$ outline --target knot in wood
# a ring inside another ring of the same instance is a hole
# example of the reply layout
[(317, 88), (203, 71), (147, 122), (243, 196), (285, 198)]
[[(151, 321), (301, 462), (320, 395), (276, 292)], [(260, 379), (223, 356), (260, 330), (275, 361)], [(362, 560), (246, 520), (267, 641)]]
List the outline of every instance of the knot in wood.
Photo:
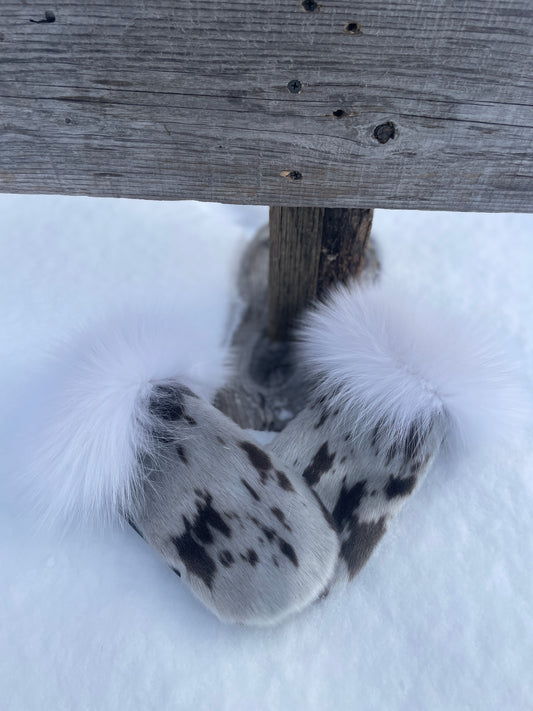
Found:
[(360, 23), (354, 22), (349, 22), (351, 23), (347, 23), (344, 27), (344, 31), (345, 33), (358, 36), (363, 34)]
[(47, 10), (46, 12), (45, 10), (45, 15), (44, 19), (37, 20), (31, 19), (30, 18), (30, 22), (38, 24), (45, 23), (52, 23), (56, 21), (55, 13), (52, 11)]
[(396, 129), (394, 123), (389, 121), (375, 127), (372, 137), (376, 140), (381, 144), (384, 144), (395, 137), (396, 133)]

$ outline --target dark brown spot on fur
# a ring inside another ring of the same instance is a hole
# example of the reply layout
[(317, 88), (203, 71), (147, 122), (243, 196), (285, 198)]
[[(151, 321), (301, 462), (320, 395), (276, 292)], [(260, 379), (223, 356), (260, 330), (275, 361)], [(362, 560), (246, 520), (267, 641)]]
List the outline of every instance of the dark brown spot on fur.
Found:
[(372, 522), (359, 522), (358, 518), (356, 515), (350, 525), (350, 531), (348, 539), (343, 542), (341, 548), (341, 555), (346, 563), (350, 579), (352, 579), (356, 574), (362, 568), (369, 558), (377, 544), (384, 534), (386, 530), (385, 517), (381, 517), (378, 521)]
[(271, 469), (272, 465), (271, 461), (268, 455), (258, 447), (252, 443), (244, 441), (239, 443), (239, 445), (246, 453), (252, 465), (258, 472), (262, 483), (265, 484), (268, 478), (268, 470)]
[(272, 542), (276, 536), (276, 530), (275, 532), (273, 528), (262, 528), (263, 533), (265, 534), (266, 538), (269, 543), (273, 543)]
[(404, 464), (407, 465), (412, 460), (417, 458), (432, 428), (432, 424), (427, 427), (423, 428), (418, 421), (414, 421), (410, 426), (404, 445)]
[(255, 566), (259, 560), (257, 553), (252, 549), (248, 549), (246, 553), (246, 555), (240, 554), (241, 559), (247, 561), (252, 567), (256, 567)]
[(360, 504), (366, 488), (366, 479), (358, 482), (350, 488), (346, 488), (345, 481), (342, 486), (337, 502), (333, 511), (332, 516), (339, 530), (342, 530), (346, 524), (350, 522)]
[(313, 459), (303, 473), (304, 478), (310, 486), (312, 486), (319, 482), (322, 475), (330, 469), (335, 457), (335, 453), (329, 454), (328, 449), (328, 441), (323, 444), (316, 453)]
[(377, 444), (379, 439), (381, 435), (381, 431), (383, 424), (383, 422), (384, 421), (380, 420), (373, 429), (371, 441), (371, 445), (374, 449), (378, 450)]
[(271, 529), (266, 527), (262, 527), (261, 529), (263, 533), (269, 542), (272, 542), (276, 536), (276, 533), (274, 529)]
[(310, 406), (310, 410), (314, 410), (317, 407), (321, 407), (325, 404), (326, 400), (326, 396), (321, 396), (313, 402)]
[(281, 553), (287, 557), (292, 563), (295, 567), (299, 566), (298, 560), (294, 549), (288, 542), (281, 538), (279, 538), (279, 546)]
[(314, 429), (319, 429), (324, 423), (327, 420), (328, 414), (326, 410), (324, 410), (321, 415), (319, 421), (315, 424)]
[(251, 495), (256, 501), (260, 501), (260, 497), (252, 486), (247, 483), (242, 477), (241, 481), (243, 485), (244, 485)]
[(226, 445), (226, 441), (222, 438), (219, 436), (216, 437), (216, 438), (219, 443), (224, 446)]
[(155, 427), (152, 431), (152, 438), (159, 443), (164, 444), (168, 444), (174, 442), (175, 437), (168, 432), (163, 429), (155, 429)]
[(276, 568), (279, 568), (279, 562), (276, 556), (273, 555), (272, 558), (272, 560)]
[(190, 425), (192, 426), (197, 425), (197, 421), (192, 417), (188, 415), (185, 414), (184, 417), (185, 421)]
[(218, 556), (221, 563), (224, 567), (229, 567), (234, 563), (234, 559), (232, 554), (229, 550), (225, 549), (226, 550), (221, 551)]
[(254, 525), (258, 527), (269, 542), (272, 542), (276, 538), (276, 534), (275, 530), (267, 527), (263, 524), (256, 518), (254, 516), (248, 515), (249, 520), (251, 520)]
[(258, 447), (252, 443), (244, 441), (240, 443), (241, 448), (246, 452), (252, 465), (257, 468), (264, 470), (270, 469), (272, 465), (269, 456)]
[(278, 520), (287, 530), (292, 531), (292, 529), (286, 520), (285, 515), (283, 511), (277, 507), (271, 507), (271, 510), (274, 515)]
[(174, 421), (180, 419), (183, 415), (184, 410), (183, 405), (182, 389), (179, 387), (174, 387), (165, 385), (161, 385), (154, 388), (150, 399), (149, 408), (151, 413), (157, 417), (166, 421)]
[(184, 447), (182, 445), (178, 445), (176, 448), (177, 453), (181, 461), (186, 465), (188, 464), (188, 461)]
[(387, 452), (385, 464), (387, 466), (390, 464), (397, 453), (397, 444), (394, 442), (389, 448)]
[(171, 567), (171, 570), (180, 578), (181, 578), (181, 574), (179, 570), (173, 567)]
[(387, 485), (385, 489), (385, 493), (388, 499), (404, 496), (411, 494), (416, 484), (417, 479), (414, 475), (404, 478), (395, 477), (391, 475), (389, 478)]
[(212, 589), (213, 580), (216, 573), (216, 565), (203, 546), (196, 542), (191, 533), (191, 525), (184, 516), (185, 531), (183, 534), (172, 539), (180, 558), (186, 567), (189, 573), (200, 578), (209, 589)]
[(337, 531), (337, 527), (333, 518), (330, 512), (325, 506), (322, 501), (319, 495), (312, 489), (311, 490), (321, 509), (323, 515), (325, 519), (331, 528), (335, 531)]
[(290, 481), (286, 475), (281, 471), (276, 470), (276, 475), (278, 484), (283, 490), (291, 492), (295, 491)]
[(212, 506), (212, 497), (208, 494), (203, 494), (203, 502), (197, 502), (197, 513), (193, 521), (191, 529), (197, 539), (206, 544), (212, 543), (214, 540), (212, 529), (216, 530), (223, 534), (227, 538), (231, 538), (231, 531), (219, 513)]

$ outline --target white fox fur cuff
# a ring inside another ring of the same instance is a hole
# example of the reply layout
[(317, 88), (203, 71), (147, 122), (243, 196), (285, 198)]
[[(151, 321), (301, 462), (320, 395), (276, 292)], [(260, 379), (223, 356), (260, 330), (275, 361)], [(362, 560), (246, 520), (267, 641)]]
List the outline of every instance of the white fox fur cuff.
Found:
[(349, 287), (340, 286), (330, 291), (325, 302), (309, 310), (304, 316), (299, 332), (301, 358), (314, 386), (316, 397), (324, 400), (330, 410), (338, 410), (338, 418), (359, 436), (378, 427), (391, 446), (417, 430), (424, 432), (438, 421), (446, 434), (446, 448), (454, 455), (506, 436), (522, 420), (526, 408), (523, 394), (515, 379), (516, 369), (495, 343), (476, 327), (453, 320), (425, 304), (421, 298), (416, 300), (379, 286), (362, 289), (354, 284)]

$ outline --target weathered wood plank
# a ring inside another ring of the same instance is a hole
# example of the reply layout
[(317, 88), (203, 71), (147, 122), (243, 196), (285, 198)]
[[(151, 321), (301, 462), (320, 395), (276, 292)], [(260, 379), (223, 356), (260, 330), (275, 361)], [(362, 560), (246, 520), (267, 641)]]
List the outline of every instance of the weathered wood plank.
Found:
[(271, 207), (269, 214), (270, 240), (269, 259), (269, 338), (280, 341), (287, 340), (287, 335), (296, 315), (304, 305), (312, 301), (316, 296), (322, 242), (324, 215), (324, 208)]
[[(315, 11), (305, 12), (298, 0), (161, 0), (67, 1), (44, 7), (32, 0), (0, 0), (0, 191), (34, 192), (170, 199), (190, 198), (254, 204), (473, 210), (533, 211), (533, 7), (530, 0), (386, 0), (380, 3), (324, 0)], [(55, 22), (29, 22), (44, 19), (44, 10), (54, 13)]]
[(363, 267), (365, 249), (370, 235), (373, 213), (371, 209), (270, 207), (269, 291), (269, 338), (279, 341), (287, 339), (300, 311), (336, 281), (344, 282), (351, 277), (355, 277)]

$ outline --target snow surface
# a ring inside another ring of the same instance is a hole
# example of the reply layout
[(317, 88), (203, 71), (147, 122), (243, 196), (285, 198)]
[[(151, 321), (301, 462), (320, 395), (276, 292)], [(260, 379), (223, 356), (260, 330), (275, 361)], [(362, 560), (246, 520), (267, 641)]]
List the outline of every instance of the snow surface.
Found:
[[(504, 452), (481, 452), (452, 471), (433, 471), (419, 493), (407, 504), (353, 585), (274, 629), (248, 629), (219, 623), (133, 531), (37, 533), (13, 478), (30, 443), (26, 421), (31, 419), (45, 354), (72, 329), (101, 312), (112, 312), (127, 304), (163, 299), (182, 303), (195, 323), (200, 319), (216, 341), (226, 333), (238, 259), (247, 240), (267, 218), (267, 209), (183, 202), (173, 203), (0, 195), (1, 402), (0, 555), (0, 709), (7, 711), (117, 710), (198, 711), (296, 710), (407, 711), (533, 710), (533, 641), (532, 584), (533, 536), (532, 429), (515, 435)], [(383, 279), (456, 314), (466, 314), (488, 324), (522, 360), (526, 382), (533, 383), (533, 216), (377, 211), (374, 224), (383, 266)]]

